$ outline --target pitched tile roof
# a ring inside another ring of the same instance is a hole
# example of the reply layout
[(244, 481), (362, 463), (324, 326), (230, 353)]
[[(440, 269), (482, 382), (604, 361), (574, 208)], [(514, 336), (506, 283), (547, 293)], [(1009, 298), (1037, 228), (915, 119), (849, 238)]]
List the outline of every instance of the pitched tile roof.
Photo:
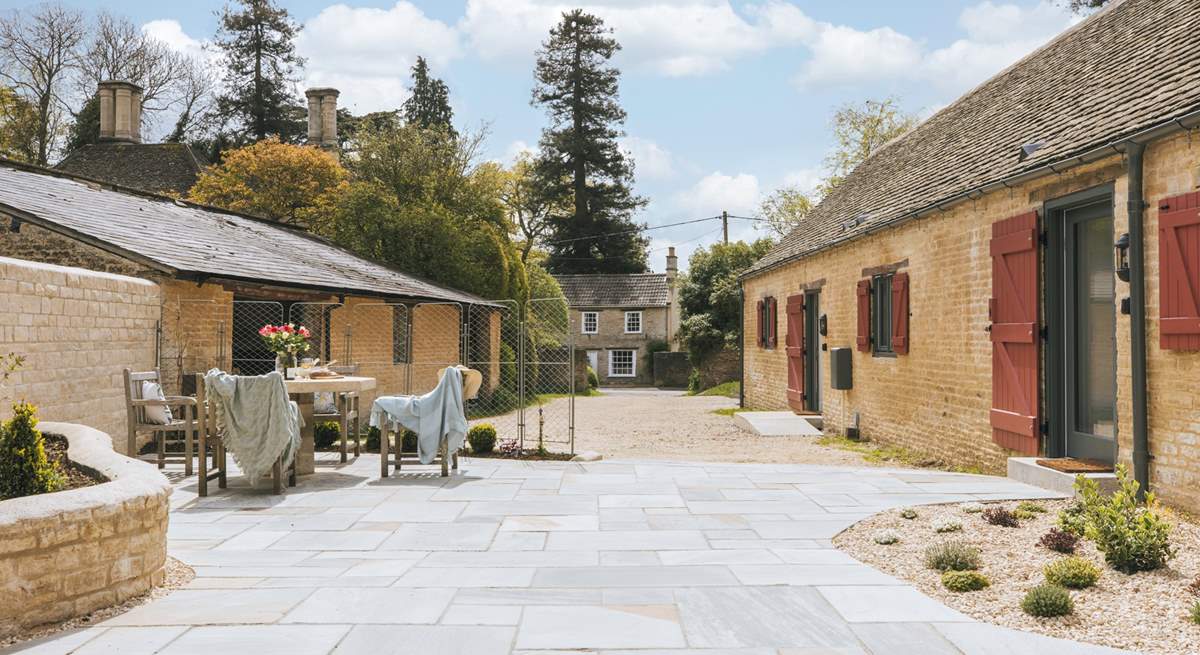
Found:
[[(863, 162), (786, 237), (745, 273), (750, 275), (866, 233), (884, 225), (945, 204), (970, 192), (1057, 164), (1066, 166), (1079, 162), (1081, 156), (1157, 126), (1164, 125), (1200, 109), (1200, 5), (1194, 0), (1120, 0), (1079, 24), (946, 107)], [(1023, 161), (1018, 155), (1025, 144), (1041, 143), (1040, 147)]]
[(154, 193), (183, 197), (194, 184), (199, 173), (209, 163), (205, 157), (186, 144), (175, 143), (141, 144), (114, 142), (102, 142), (84, 146), (74, 151), (56, 166), (60, 170), (97, 180)]
[(9, 213), (22, 220), (40, 224), (176, 276), (197, 278), (209, 277), (366, 295), (470, 303), (484, 302), (477, 296), (426, 281), (362, 258), (310, 234), (255, 218), (127, 189), (110, 187), (57, 172), (0, 159), (0, 214)]
[(666, 274), (660, 273), (647, 273), (643, 274), (571, 274), (554, 276), (561, 287), (570, 307), (652, 307), (669, 305), (669, 292)]

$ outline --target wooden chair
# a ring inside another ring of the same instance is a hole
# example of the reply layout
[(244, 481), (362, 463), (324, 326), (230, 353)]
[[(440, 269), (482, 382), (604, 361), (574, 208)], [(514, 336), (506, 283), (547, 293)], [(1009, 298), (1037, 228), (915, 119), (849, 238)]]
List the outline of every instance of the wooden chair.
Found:
[[(218, 428), (215, 404), (208, 402), (204, 381), (204, 375), (197, 373), (196, 378), (198, 418), (198, 443), (200, 452), (205, 454), (207, 447), (212, 446), (212, 471), (210, 471), (205, 457), (201, 456), (198, 484), (198, 495), (205, 498), (208, 494), (208, 483), (215, 478), (218, 482), (218, 487), (222, 489), (227, 488), (228, 452)], [(284, 473), (281, 456), (275, 462), (272, 468), (273, 494), (281, 494), (283, 490)], [(296, 487), (295, 457), (287, 470), (287, 486)]]
[[(160, 371), (133, 372), (127, 368), (123, 370), (127, 410), (127, 455), (137, 458), (137, 433), (142, 432), (151, 432), (157, 448), (157, 467), (162, 470), (167, 462), (183, 462), (185, 475), (192, 476), (195, 436), (197, 430), (196, 411), (196, 399), (188, 396), (167, 396), (162, 399), (142, 397), (143, 382), (152, 382), (162, 387)], [(166, 453), (166, 433), (184, 432), (184, 452), (182, 456)], [(160, 407), (172, 409), (172, 420), (164, 424), (148, 422), (146, 416), (146, 407)], [(203, 460), (203, 449), (200, 453)]]
[(359, 402), (359, 392), (341, 392), (334, 395), (334, 400), (336, 409), (335, 413), (314, 413), (314, 419), (318, 421), (325, 420), (337, 420), (340, 430), (340, 460), (343, 464), (348, 461), (348, 440), (352, 431), (354, 443), (353, 453), (356, 459), (360, 456), (361, 448)]
[[(403, 441), (404, 427), (398, 431), (394, 431), (386, 427), (391, 421), (385, 421), (385, 429), (381, 429), (380, 440), (381, 468), (381, 477), (390, 477), (390, 467), (394, 466), (396, 471), (400, 471), (404, 462), (412, 464), (420, 463), (417, 450), (403, 451)], [(435, 461), (440, 461), (442, 477), (447, 477), (451, 468), (456, 471), (459, 469), (458, 451), (448, 455), (448, 444), (444, 436), (440, 441)], [(395, 438), (394, 455), (390, 444), (391, 437)]]

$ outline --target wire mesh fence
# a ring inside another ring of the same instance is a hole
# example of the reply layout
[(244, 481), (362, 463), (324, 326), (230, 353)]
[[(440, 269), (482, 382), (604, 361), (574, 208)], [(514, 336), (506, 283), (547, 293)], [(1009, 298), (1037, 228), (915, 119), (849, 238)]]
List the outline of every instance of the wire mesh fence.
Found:
[(300, 357), (315, 358), (326, 364), (334, 359), (334, 341), (344, 344), (344, 333), (334, 333), (333, 313), (343, 307), (341, 303), (319, 302), (295, 302), (288, 307), (288, 323), (306, 327), (310, 331), (309, 350)]
[(521, 421), (520, 360), (522, 329), (520, 305), (514, 301), (498, 301), (489, 305), (473, 305), (467, 308), (467, 319), (464, 323), (466, 342), (466, 366), (481, 372), (483, 379), (477, 398), (467, 402), (467, 414), (471, 424), (488, 423), (494, 426), (500, 441), (520, 441)]
[(433, 390), (439, 382), (439, 372), (449, 366), (458, 365), (464, 361), (463, 308), (459, 303), (420, 303), (413, 306), (411, 315), (410, 358), (408, 369), (408, 386), (410, 394), (421, 395)]
[(529, 403), (524, 410), (524, 424), (522, 448), (544, 448), (545, 444), (566, 444), (574, 453), (574, 399), (575, 391), (574, 348), (569, 309), (565, 298), (530, 299), (526, 304), (524, 350), (521, 360), (522, 395)]
[(335, 325), (343, 330), (344, 346), (334, 349), (333, 358), (346, 365), (354, 374), (376, 379), (377, 389), (361, 398), (363, 406), (369, 407), (368, 401), (379, 395), (409, 395), (408, 368), (411, 361), (410, 324), (411, 308), (404, 304), (376, 303), (360, 303), (334, 312)]
[(259, 301), (239, 300), (232, 303), (231, 355), (231, 372), (240, 375), (262, 375), (275, 370), (275, 354), (267, 348), (257, 331), (267, 324), (277, 325), (285, 322), (285, 311), (282, 303), (274, 301)]
[(161, 327), (162, 331), (157, 364), (168, 393), (189, 395), (194, 392), (194, 374), (205, 372), (213, 368), (229, 368), (228, 330), (233, 319), (228, 306), (210, 299), (179, 299), (174, 303), (165, 307)]

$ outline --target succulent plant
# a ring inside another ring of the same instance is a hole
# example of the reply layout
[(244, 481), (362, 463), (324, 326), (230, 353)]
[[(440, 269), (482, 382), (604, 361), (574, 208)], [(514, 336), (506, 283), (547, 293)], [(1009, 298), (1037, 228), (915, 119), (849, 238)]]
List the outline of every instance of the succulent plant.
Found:
[(902, 508), (899, 513), (900, 517), (908, 520), (912, 520), (918, 518), (918, 513), (915, 509), (911, 508)]
[(934, 524), (934, 531), (938, 533), (945, 533), (958, 532), (962, 530), (962, 523), (953, 519), (944, 519)]
[(876, 533), (873, 537), (873, 541), (877, 544), (884, 545), (890, 545), (900, 542), (900, 537), (895, 531), (885, 530)]

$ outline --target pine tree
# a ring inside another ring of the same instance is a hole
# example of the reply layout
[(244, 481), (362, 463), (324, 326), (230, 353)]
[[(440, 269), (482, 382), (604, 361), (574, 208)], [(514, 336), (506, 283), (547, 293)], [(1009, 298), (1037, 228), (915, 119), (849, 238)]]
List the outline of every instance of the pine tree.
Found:
[(621, 48), (601, 19), (580, 10), (566, 12), (538, 53), (531, 104), (544, 106), (551, 123), (543, 132), (534, 173), (538, 190), (548, 206), (567, 206), (572, 211), (551, 216), (552, 232), (547, 241), (550, 253), (546, 268), (556, 273), (630, 273), (646, 271), (648, 240), (640, 233), (643, 228), (632, 221), (631, 213), (647, 204), (645, 199), (632, 194), (633, 164), (625, 158), (617, 143), (626, 114), (617, 101), (620, 71), (607, 62)]
[(303, 66), (304, 60), (295, 53), (294, 40), (300, 29), (285, 9), (276, 6), (272, 0), (239, 0), (242, 9), (238, 11), (227, 5), (220, 16), (220, 26), (215, 42), (224, 56), (224, 93), (218, 99), (218, 112), (226, 121), (234, 124), (235, 134), (240, 142), (260, 141), (270, 136), (277, 136), (284, 142), (296, 141), (305, 131), (303, 121), (297, 120), (294, 108), (300, 104), (294, 92), (295, 76), (298, 68)]
[(452, 136), (458, 135), (452, 126), (453, 112), (449, 102), (448, 86), (440, 79), (430, 76), (426, 60), (419, 56), (412, 70), (412, 93), (403, 106), (403, 113), (407, 124), (427, 129), (434, 128), (444, 129)]

